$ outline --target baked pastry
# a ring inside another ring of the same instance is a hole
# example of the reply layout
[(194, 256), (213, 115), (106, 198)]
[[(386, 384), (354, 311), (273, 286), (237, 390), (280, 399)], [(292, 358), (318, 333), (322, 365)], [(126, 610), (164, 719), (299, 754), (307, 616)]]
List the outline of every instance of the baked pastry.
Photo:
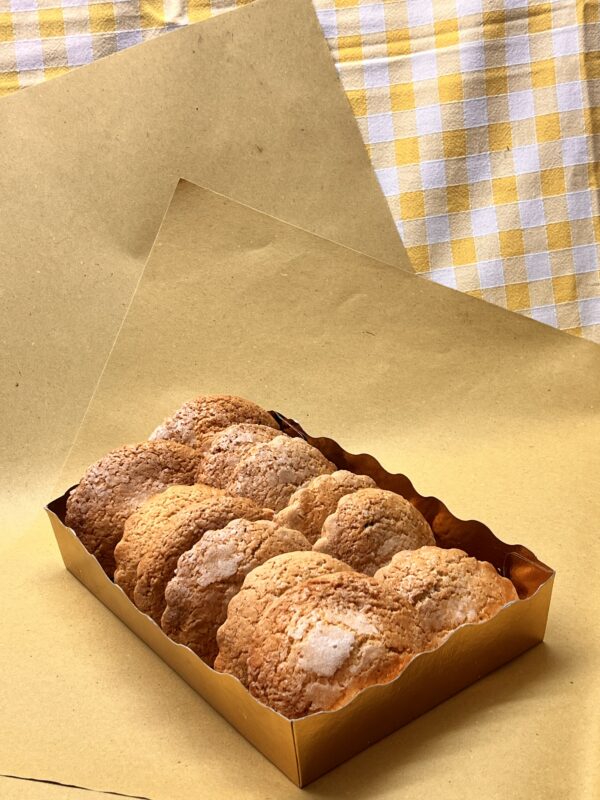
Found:
[(376, 488), (362, 489), (341, 498), (334, 513), (329, 516), (323, 525), (321, 536), (313, 546), (314, 551), (327, 553), (347, 563), (355, 569), (368, 575), (373, 575), (377, 569), (388, 563), (397, 551), (435, 544), (433, 533), (425, 519), (412, 504), (396, 493)]
[(420, 615), (424, 629), (442, 640), (449, 632), (466, 623), (480, 622), (493, 617), (505, 604), (518, 599), (516, 589), (510, 580), (499, 575), (491, 563), (468, 556), (463, 550), (425, 546), (418, 549), (396, 553), (390, 563), (376, 572), (374, 578), (389, 590), (396, 592), (407, 600)]
[(167, 527), (179, 511), (211, 495), (225, 494), (222, 490), (201, 484), (173, 485), (163, 491), (148, 498), (125, 522), (123, 534), (114, 551), (115, 565), (114, 580), (132, 600), (137, 577), (137, 567), (145, 551), (145, 539), (155, 536), (156, 532)]
[(331, 514), (335, 512), (339, 500), (344, 496), (363, 488), (371, 488), (376, 486), (375, 481), (367, 475), (357, 475), (346, 470), (337, 470), (330, 474), (320, 475), (310, 480), (298, 488), (290, 498), (288, 505), (276, 514), (275, 520), (281, 524), (302, 531), (312, 544), (319, 538), (324, 521)]
[(291, 496), (299, 486), (317, 475), (335, 472), (335, 465), (330, 462), (315, 448), (302, 439), (281, 435), (270, 441), (254, 445), (238, 463), (226, 488), (232, 494), (250, 497), (260, 504), (278, 511), (286, 506)]
[(208, 531), (201, 540), (179, 558), (175, 575), (168, 584), (165, 593), (166, 607), (160, 624), (170, 638), (189, 647), (211, 666), (217, 654), (216, 632), (226, 617), (229, 602), (239, 590), (246, 575), (253, 569), (274, 556), (291, 551), (309, 550), (311, 543), (298, 531), (276, 526), (272, 521), (236, 519), (221, 529)]
[(231, 496), (224, 493), (213, 495), (184, 508), (175, 515), (170, 525), (150, 531), (144, 539), (144, 553), (138, 564), (136, 582), (133, 594), (134, 602), (139, 609), (150, 616), (159, 624), (165, 608), (165, 599), (164, 595), (167, 584), (174, 574), (179, 557), (201, 539), (207, 531), (221, 529), (231, 521), (240, 518), (251, 520), (268, 519), (272, 518), (272, 511), (261, 507), (248, 498)]
[(186, 402), (156, 428), (150, 436), (149, 440), (166, 439), (174, 440), (194, 447), (198, 446), (202, 435), (225, 428), (235, 423), (249, 423), (278, 428), (276, 421), (268, 412), (253, 402), (240, 397), (225, 395), (205, 395)]
[(289, 589), (268, 606), (257, 626), (256, 645), (252, 647), (247, 663), (249, 691), (259, 700), (289, 718), (296, 718), (315, 712), (340, 708), (366, 687), (392, 681), (415, 654), (427, 648), (429, 643), (410, 604), (399, 594), (387, 592), (381, 584), (370, 577), (352, 572), (342, 572), (314, 578)]
[(246, 423), (238, 423), (204, 436), (200, 441), (199, 449), (201, 453), (197, 477), (198, 482), (220, 487), (225, 487), (230, 479), (235, 468), (242, 457), (257, 443), (269, 441), (282, 433), (278, 430), (269, 426)]
[(88, 551), (95, 556), (107, 574), (112, 578), (115, 566), (114, 549), (121, 537), (126, 519), (150, 496), (163, 490), (171, 484), (194, 484), (198, 463), (198, 452), (180, 443), (167, 441), (155, 441), (121, 447), (112, 451), (88, 468), (78, 485), (71, 493), (67, 501), (66, 524), (72, 527)]
[(329, 556), (309, 550), (305, 552), (288, 552), (270, 559), (247, 574), (239, 591), (231, 600), (227, 609), (227, 617), (217, 632), (217, 641), (219, 652), (214, 664), (215, 669), (235, 675), (243, 684), (247, 686), (247, 659), (251, 648), (256, 640), (256, 627), (269, 604), (291, 587), (320, 575), (352, 571), (348, 565)]

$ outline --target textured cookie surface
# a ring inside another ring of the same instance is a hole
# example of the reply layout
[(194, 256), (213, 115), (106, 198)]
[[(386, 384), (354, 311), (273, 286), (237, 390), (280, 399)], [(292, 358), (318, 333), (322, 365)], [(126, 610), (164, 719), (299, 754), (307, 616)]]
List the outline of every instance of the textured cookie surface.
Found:
[(297, 489), (291, 497), (287, 506), (278, 513), (275, 519), (281, 524), (302, 531), (313, 544), (319, 537), (326, 518), (335, 511), (338, 503), (341, 498), (360, 489), (376, 487), (373, 479), (364, 475), (357, 475), (345, 470), (338, 470), (330, 474), (319, 475)]
[(278, 428), (274, 418), (265, 410), (256, 404), (244, 398), (226, 395), (208, 395), (198, 397), (185, 403), (152, 432), (149, 440), (164, 439), (172, 439), (194, 447), (198, 446), (203, 435), (239, 423), (249, 423)]
[(251, 648), (256, 641), (256, 627), (269, 604), (291, 587), (320, 575), (352, 571), (349, 566), (327, 555), (310, 551), (304, 552), (290, 552), (274, 557), (252, 570), (245, 578), (241, 589), (231, 600), (227, 609), (227, 618), (217, 632), (217, 643), (220, 651), (214, 663), (215, 669), (235, 675), (243, 684), (247, 686), (247, 659)]
[(170, 525), (175, 515), (184, 508), (204, 499), (209, 495), (221, 494), (222, 490), (200, 484), (191, 485), (173, 485), (161, 492), (150, 497), (126, 520), (122, 537), (114, 549), (115, 567), (114, 580), (132, 600), (137, 576), (137, 567), (145, 552), (145, 538), (156, 536), (156, 532)]
[(248, 679), (250, 693), (290, 719), (314, 712), (339, 708), (351, 700), (361, 689), (374, 684), (388, 682), (397, 676), (413, 655), (430, 645), (420, 627), (413, 609), (400, 595), (387, 592), (383, 586), (372, 578), (351, 571), (314, 578), (289, 589), (268, 606), (257, 627), (257, 641), (248, 658)]
[(376, 572), (374, 577), (390, 590), (396, 591), (410, 602), (420, 615), (425, 629), (441, 638), (462, 624), (478, 622), (491, 618), (508, 602), (518, 599), (518, 595), (511, 581), (499, 575), (489, 562), (479, 561), (460, 550), (425, 546), (420, 549), (396, 553), (390, 563)]
[(281, 433), (277, 429), (263, 425), (247, 423), (239, 423), (218, 431), (208, 434), (201, 438), (199, 446), (201, 453), (197, 475), (198, 482), (220, 487), (224, 487), (231, 478), (234, 470), (242, 457), (257, 443), (270, 441)]
[(109, 453), (87, 469), (79, 484), (72, 492), (67, 503), (66, 524), (73, 528), (84, 545), (98, 560), (109, 576), (113, 576), (115, 566), (114, 549), (121, 537), (126, 519), (150, 496), (161, 491), (171, 484), (194, 484), (198, 463), (198, 455), (196, 451), (180, 443), (167, 441), (155, 441), (121, 447)]
[(226, 489), (233, 494), (250, 497), (258, 503), (278, 511), (285, 507), (294, 491), (308, 480), (318, 475), (335, 472), (335, 466), (324, 457), (318, 450), (299, 438), (280, 435), (268, 442), (255, 444), (238, 464)]
[(179, 557), (201, 539), (207, 531), (221, 529), (234, 519), (242, 518), (250, 520), (269, 519), (273, 516), (271, 510), (262, 508), (248, 498), (230, 496), (224, 493), (210, 496), (183, 509), (176, 514), (169, 525), (158, 529), (144, 538), (145, 551), (138, 564), (136, 583), (133, 594), (133, 601), (139, 609), (150, 616), (159, 624), (165, 608), (165, 591), (167, 584), (174, 574)]
[(225, 619), (229, 602), (239, 590), (246, 575), (253, 569), (274, 556), (291, 551), (309, 550), (311, 543), (298, 531), (280, 527), (269, 521), (251, 521), (239, 519), (231, 522), (222, 529), (208, 531), (197, 544), (179, 558), (175, 576), (168, 584), (165, 592), (166, 606), (161, 623), (163, 630), (174, 640), (189, 647), (211, 666), (217, 654), (216, 633)]
[(313, 550), (327, 553), (347, 563), (355, 569), (368, 575), (373, 575), (377, 569), (388, 563), (396, 552), (407, 549), (415, 549), (424, 545), (434, 545), (435, 541), (431, 528), (418, 510), (398, 494), (376, 488), (359, 490), (343, 497), (339, 502), (336, 511), (328, 517), (323, 525), (321, 537), (314, 543)]

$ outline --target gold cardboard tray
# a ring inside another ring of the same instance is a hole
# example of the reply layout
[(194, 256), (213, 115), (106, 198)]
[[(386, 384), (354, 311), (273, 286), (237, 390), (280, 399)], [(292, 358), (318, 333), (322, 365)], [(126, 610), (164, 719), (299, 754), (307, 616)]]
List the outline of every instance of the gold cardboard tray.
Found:
[(340, 710), (319, 713), (291, 721), (260, 703), (232, 676), (213, 671), (189, 649), (170, 640), (154, 622), (135, 607), (118, 586), (114, 584), (64, 521), (67, 499), (71, 489), (46, 506), (65, 567), (297, 786), (305, 785), (543, 640), (555, 573), (524, 546), (504, 544), (482, 522), (458, 520), (438, 498), (420, 496), (406, 476), (387, 473), (370, 454), (350, 455), (331, 439), (310, 437), (296, 422), (271, 411), (286, 434), (303, 437), (340, 468), (371, 476), (380, 487), (395, 491), (413, 502), (428, 520), (441, 547), (459, 547), (479, 559), (488, 560), (516, 586), (520, 599), (506, 606), (494, 618), (483, 623), (465, 624), (451, 634), (437, 649), (418, 655), (394, 681), (366, 689)]

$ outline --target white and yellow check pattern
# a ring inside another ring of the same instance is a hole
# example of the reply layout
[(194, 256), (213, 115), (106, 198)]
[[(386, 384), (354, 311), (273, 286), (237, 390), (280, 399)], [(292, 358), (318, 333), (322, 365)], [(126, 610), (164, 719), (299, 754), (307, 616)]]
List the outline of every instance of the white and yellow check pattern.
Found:
[[(600, 343), (600, 208), (598, 188), (600, 137), (600, 8), (598, 0), (558, 0), (542, 3), (525, 0), (315, 0), (315, 5), (374, 166), (416, 270), (428, 278)], [(236, 6), (235, 0), (87, 0), (0, 0), (0, 95), (60, 73), (180, 25), (200, 20)]]

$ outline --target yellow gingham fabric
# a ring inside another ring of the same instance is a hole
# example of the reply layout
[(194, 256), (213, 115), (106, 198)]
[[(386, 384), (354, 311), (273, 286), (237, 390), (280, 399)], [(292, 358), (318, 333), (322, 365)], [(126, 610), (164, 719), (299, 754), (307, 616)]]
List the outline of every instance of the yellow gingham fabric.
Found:
[[(598, 0), (531, 2), (527, 0), (362, 0), (315, 0), (315, 7), (379, 179), (416, 270), (426, 277), (573, 333), (600, 341), (600, 311), (598, 157), (600, 142), (600, 10)], [(168, 30), (234, 8), (235, 0), (87, 0), (0, 0), (0, 94), (40, 81)]]

